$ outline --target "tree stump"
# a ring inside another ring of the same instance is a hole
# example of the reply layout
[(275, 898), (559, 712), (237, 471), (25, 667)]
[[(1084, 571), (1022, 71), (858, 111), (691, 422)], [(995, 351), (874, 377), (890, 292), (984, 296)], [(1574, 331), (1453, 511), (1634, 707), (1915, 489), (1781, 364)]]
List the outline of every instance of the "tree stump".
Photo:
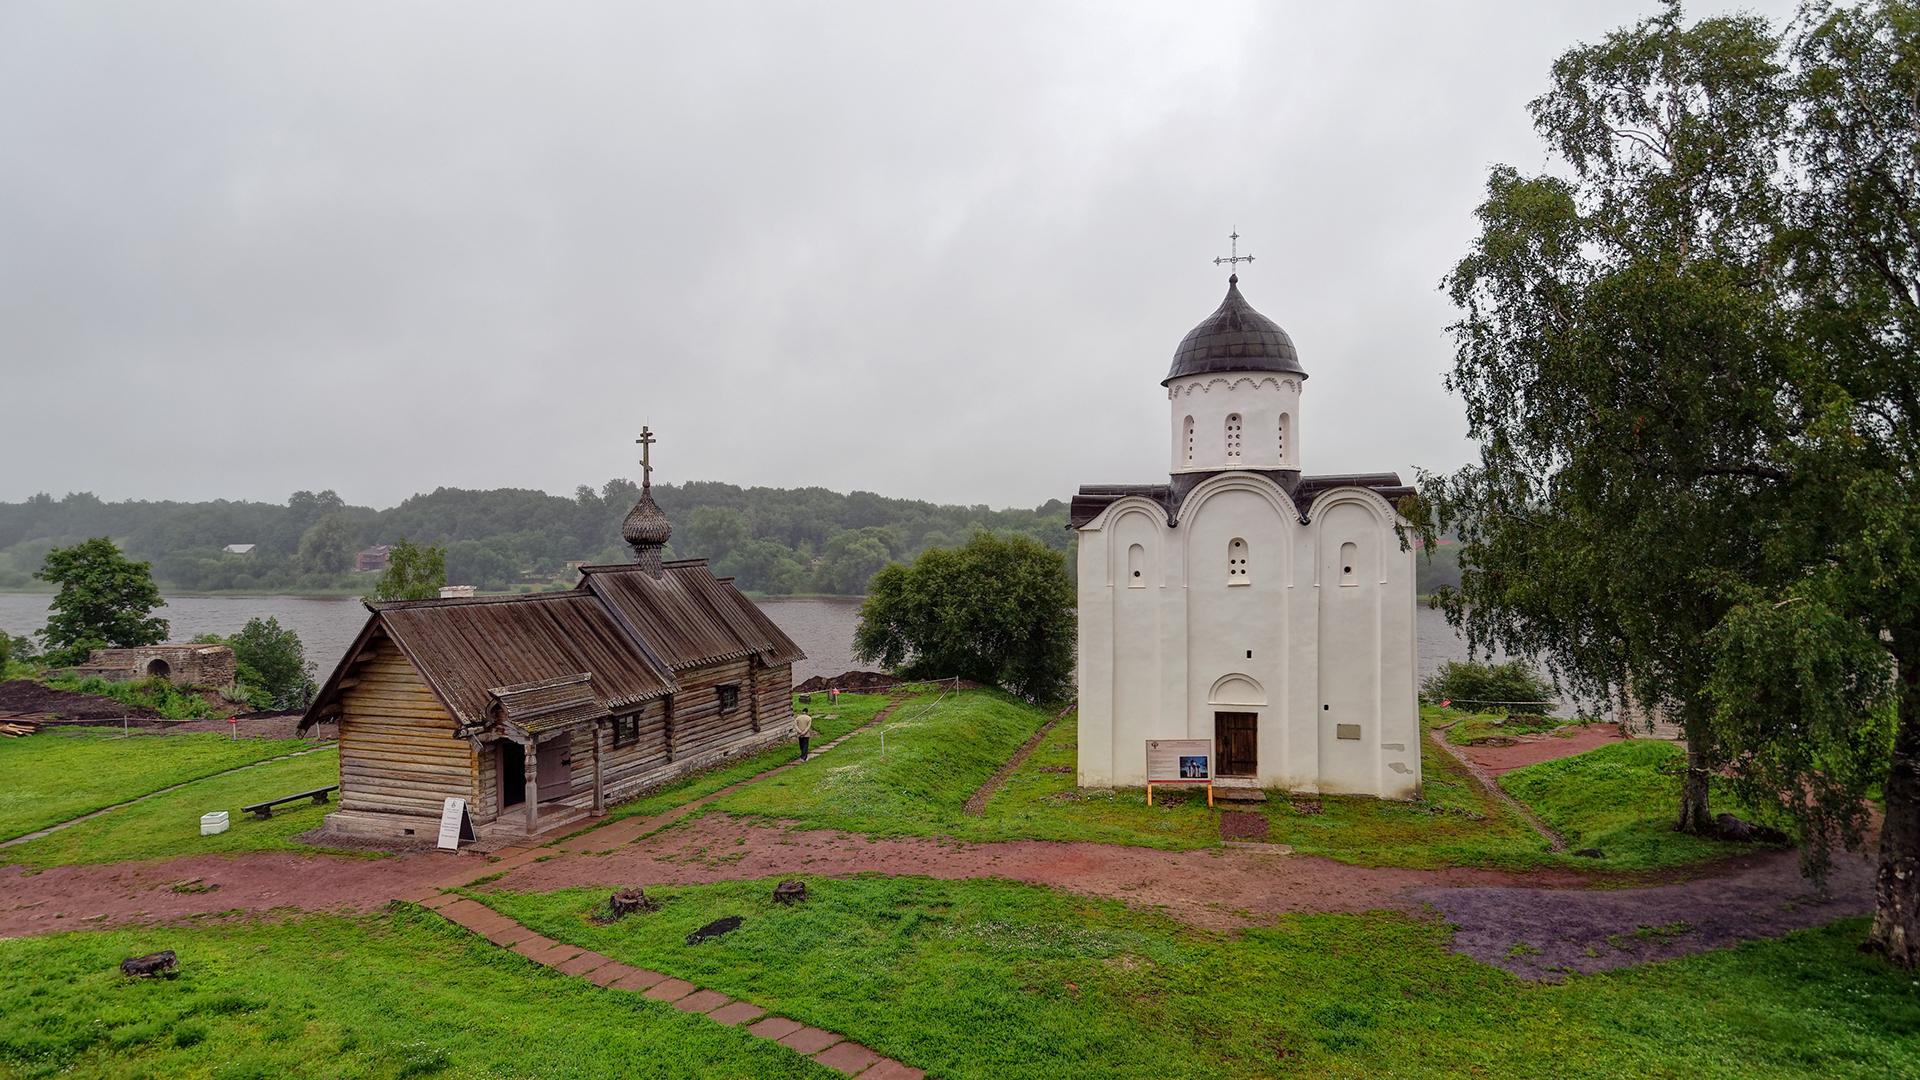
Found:
[(807, 896), (807, 888), (804, 882), (796, 880), (784, 880), (776, 885), (773, 895), (774, 902), (788, 904), (805, 900)]
[(124, 959), (119, 966), (123, 974), (132, 977), (148, 977), (174, 970), (177, 965), (177, 956), (174, 950), (164, 950), (143, 956)]
[(654, 906), (641, 888), (631, 888), (612, 893), (609, 902), (609, 908), (614, 918), (618, 919), (634, 913), (650, 910)]

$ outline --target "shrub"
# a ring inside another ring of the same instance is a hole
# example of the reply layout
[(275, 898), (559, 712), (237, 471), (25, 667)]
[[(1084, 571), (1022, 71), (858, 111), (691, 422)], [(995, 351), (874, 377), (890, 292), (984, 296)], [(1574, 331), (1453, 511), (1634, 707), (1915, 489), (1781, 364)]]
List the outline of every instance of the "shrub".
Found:
[(1551, 707), (1541, 708), (1541, 703), (1551, 703), (1554, 699), (1553, 687), (1524, 661), (1516, 660), (1498, 664), (1473, 662), (1447, 661), (1422, 683), (1421, 698), (1425, 703), (1436, 704), (1450, 700), (1476, 711), (1499, 712), (1551, 712)]

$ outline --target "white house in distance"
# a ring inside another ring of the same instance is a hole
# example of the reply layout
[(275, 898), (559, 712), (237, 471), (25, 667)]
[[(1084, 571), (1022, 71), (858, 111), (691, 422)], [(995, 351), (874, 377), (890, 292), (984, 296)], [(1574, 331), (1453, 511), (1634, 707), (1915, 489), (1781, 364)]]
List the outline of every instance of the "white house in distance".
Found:
[(1215, 786), (1412, 798), (1418, 794), (1421, 746), (1416, 699), (1415, 564), (1397, 540), (1395, 499), (1412, 492), (1393, 474), (1303, 476), (1301, 394), (1307, 375), (1287, 334), (1243, 299), (1235, 275), (1220, 308), (1182, 339), (1164, 382), (1170, 408), (1170, 483), (1084, 486), (1072, 503), (1070, 525), (1078, 531), (1079, 783), (1094, 787), (1144, 785), (1147, 739), (1213, 739)]

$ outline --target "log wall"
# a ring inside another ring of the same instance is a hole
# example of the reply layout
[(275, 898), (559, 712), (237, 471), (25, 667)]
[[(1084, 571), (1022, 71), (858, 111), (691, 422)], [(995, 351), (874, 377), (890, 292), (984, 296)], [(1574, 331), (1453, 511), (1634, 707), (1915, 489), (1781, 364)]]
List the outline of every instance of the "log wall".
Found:
[(384, 639), (370, 646), (348, 676), (355, 684), (342, 691), (339, 727), (340, 759), (340, 805), (342, 810), (418, 816), (427, 828), (436, 828), (445, 797), (475, 797), (476, 753), (468, 741), (455, 735), (456, 723), (397, 648)]

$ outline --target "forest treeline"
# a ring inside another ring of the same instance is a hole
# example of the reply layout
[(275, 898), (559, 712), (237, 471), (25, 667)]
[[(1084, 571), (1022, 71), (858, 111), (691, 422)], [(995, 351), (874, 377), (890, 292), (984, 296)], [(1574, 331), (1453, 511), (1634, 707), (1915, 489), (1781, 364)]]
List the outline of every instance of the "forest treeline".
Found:
[[(34, 496), (21, 503), (0, 503), (0, 588), (30, 588), (48, 550), (98, 536), (112, 537), (130, 556), (152, 562), (155, 579), (167, 591), (368, 592), (374, 575), (352, 571), (357, 551), (403, 538), (445, 546), (448, 581), (491, 591), (572, 581), (568, 562), (621, 562), (630, 556), (620, 538), (620, 524), (640, 494), (634, 482), (616, 478), (596, 489), (582, 484), (570, 498), (528, 489), (436, 489), (384, 510), (348, 505), (333, 491), (297, 491), (283, 504), (219, 500), (208, 502), (104, 501), (89, 493)], [(928, 548), (960, 546), (977, 530), (1028, 535), (1073, 557), (1065, 502), (1057, 499), (1030, 510), (947, 505), (822, 489), (743, 488), (721, 482), (655, 485), (654, 495), (674, 524), (669, 557), (706, 556), (720, 576), (734, 575), (744, 589), (770, 594), (860, 594), (873, 574), (892, 561), (910, 560)], [(222, 552), (234, 544), (255, 544), (246, 555)]]
[[(0, 503), (0, 589), (36, 588), (33, 576), (50, 549), (98, 536), (111, 537), (133, 558), (150, 561), (158, 584), (169, 592), (370, 593), (375, 575), (352, 571), (357, 551), (403, 539), (445, 546), (447, 581), (494, 591), (572, 583), (568, 562), (621, 562), (630, 557), (620, 538), (621, 521), (639, 496), (636, 483), (616, 478), (596, 489), (582, 484), (570, 498), (528, 489), (436, 489), (384, 510), (348, 505), (333, 491), (295, 492), (284, 504), (219, 500), (208, 502), (104, 501), (89, 493), (37, 495), (21, 503)], [(1026, 535), (1067, 555), (1070, 572), (1075, 554), (1063, 499), (1031, 509), (989, 509), (809, 488), (779, 489), (696, 482), (653, 488), (674, 526), (669, 556), (703, 556), (750, 592), (861, 595), (874, 574), (889, 563), (910, 561), (929, 548), (958, 548), (976, 531)], [(1459, 581), (1451, 547), (1439, 549), (1435, 561), (1419, 560), (1420, 591)], [(248, 554), (224, 554), (223, 547), (255, 544)]]

